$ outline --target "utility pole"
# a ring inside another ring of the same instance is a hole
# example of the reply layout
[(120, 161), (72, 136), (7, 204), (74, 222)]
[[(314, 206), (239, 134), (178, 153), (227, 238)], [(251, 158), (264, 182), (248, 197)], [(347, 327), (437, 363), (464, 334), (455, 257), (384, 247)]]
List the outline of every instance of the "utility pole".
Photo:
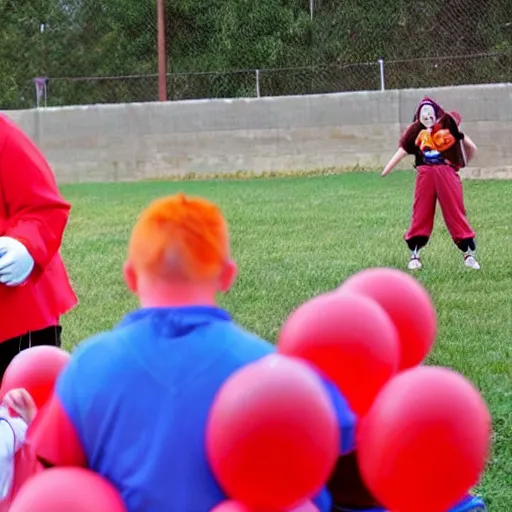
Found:
[(159, 101), (167, 101), (167, 64), (166, 45), (165, 22), (165, 15), (164, 0), (157, 0), (157, 14), (158, 36), (157, 34), (158, 42), (158, 75), (159, 97)]

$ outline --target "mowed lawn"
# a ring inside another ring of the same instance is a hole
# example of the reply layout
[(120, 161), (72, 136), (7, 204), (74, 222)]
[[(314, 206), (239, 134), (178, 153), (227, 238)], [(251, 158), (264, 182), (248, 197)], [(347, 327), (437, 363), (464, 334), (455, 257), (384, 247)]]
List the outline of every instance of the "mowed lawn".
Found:
[[(201, 195), (216, 201), (223, 209), (231, 225), (233, 250), (241, 271), (236, 286), (221, 302), (240, 324), (273, 341), (282, 322), (293, 309), (308, 298), (337, 286), (349, 275), (363, 268), (375, 266), (405, 267), (409, 255), (402, 236), (409, 223), (414, 175), (407, 172), (393, 174), (385, 180), (374, 174), (351, 174), (321, 177), (239, 181), (195, 182), (155, 182), (128, 184), (83, 185), (63, 187), (63, 192), (74, 206), (63, 250), (80, 302), (79, 307), (64, 319), (64, 337), (68, 348), (94, 333), (111, 327), (136, 304), (125, 288), (122, 278), (122, 267), (130, 230), (138, 214), (152, 199), (179, 191)], [(460, 252), (452, 245), (439, 215), (432, 241), (424, 255), (424, 269), (417, 275), (431, 293), (438, 311), (440, 334), (429, 362), (455, 368), (471, 379), (482, 391), (492, 411), (495, 431), (493, 457), (479, 491), (485, 496), (492, 512), (512, 511), (512, 312), (512, 183), (503, 181), (473, 181), (464, 183), (468, 214), (478, 234), (478, 254), (482, 267), (480, 273), (464, 269)]]

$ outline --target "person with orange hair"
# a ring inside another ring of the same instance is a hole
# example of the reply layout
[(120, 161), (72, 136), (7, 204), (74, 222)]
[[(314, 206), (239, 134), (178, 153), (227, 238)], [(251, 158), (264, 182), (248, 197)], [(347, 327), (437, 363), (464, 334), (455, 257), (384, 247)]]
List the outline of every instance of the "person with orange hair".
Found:
[[(54, 396), (36, 418), (30, 438), (39, 460), (47, 467), (67, 465), (84, 466), (97, 472), (114, 484), (123, 497), (129, 512), (208, 511), (227, 498), (214, 477), (206, 458), (205, 435), (207, 417), (217, 391), (228, 377), (238, 369), (275, 351), (274, 346), (236, 325), (226, 311), (216, 306), (216, 294), (229, 291), (238, 271), (231, 255), (227, 224), (218, 207), (206, 199), (178, 195), (156, 200), (142, 213), (131, 234), (124, 274), (128, 287), (138, 298), (141, 308), (127, 315), (112, 331), (102, 333), (82, 343), (72, 356), (71, 361), (58, 380)], [(343, 402), (328, 388), (339, 416), (344, 446), (351, 440), (347, 432), (353, 429), (353, 416)], [(332, 502), (325, 488), (315, 500), (321, 512), (328, 512)]]

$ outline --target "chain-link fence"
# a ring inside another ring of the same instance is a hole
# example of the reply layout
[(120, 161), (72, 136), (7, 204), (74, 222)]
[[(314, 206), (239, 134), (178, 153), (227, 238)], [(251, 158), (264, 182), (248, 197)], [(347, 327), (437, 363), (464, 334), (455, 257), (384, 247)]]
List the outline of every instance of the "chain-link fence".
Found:
[[(484, 5), (476, 0), (303, 0), (165, 0), (165, 48), (167, 67), (167, 96), (170, 100), (288, 95), (512, 81), (512, 0), (487, 0)], [(158, 101), (157, 0), (33, 0), (29, 3), (0, 0), (0, 108), (29, 108), (37, 105), (57, 105)]]

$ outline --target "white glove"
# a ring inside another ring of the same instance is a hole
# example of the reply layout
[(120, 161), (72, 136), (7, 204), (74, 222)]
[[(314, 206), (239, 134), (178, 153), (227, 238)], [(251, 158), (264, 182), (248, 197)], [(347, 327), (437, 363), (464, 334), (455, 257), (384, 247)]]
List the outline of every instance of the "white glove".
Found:
[(16, 286), (25, 282), (30, 275), (34, 267), (34, 260), (24, 245), (20, 242), (10, 237), (4, 236), (0, 238), (0, 282), (8, 286)]

